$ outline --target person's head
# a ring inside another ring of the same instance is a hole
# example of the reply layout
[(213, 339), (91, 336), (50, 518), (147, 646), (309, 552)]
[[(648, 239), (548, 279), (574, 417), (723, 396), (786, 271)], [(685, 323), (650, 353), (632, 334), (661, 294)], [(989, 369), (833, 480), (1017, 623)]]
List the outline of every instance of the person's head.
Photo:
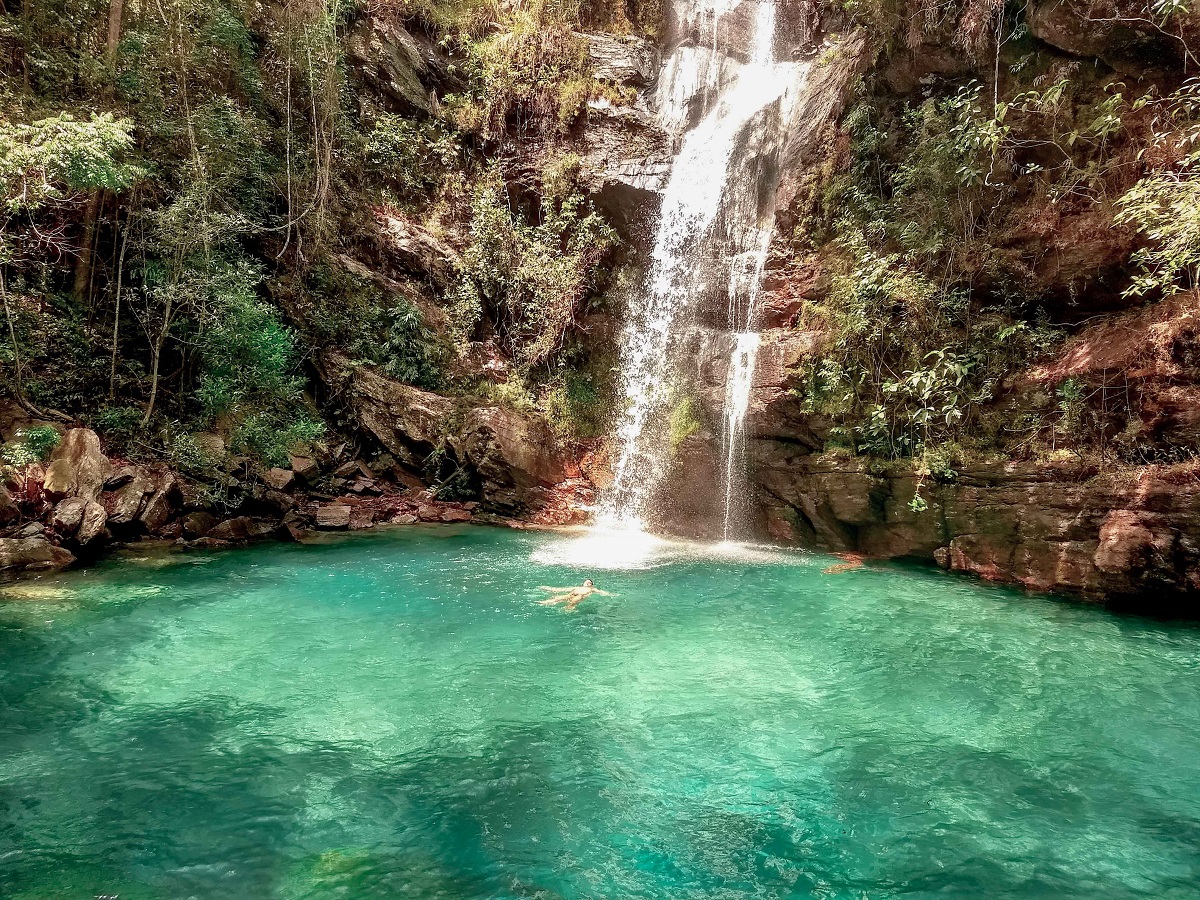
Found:
[(583, 586), (588, 588), (593, 587), (593, 581), (590, 579), (585, 579)]

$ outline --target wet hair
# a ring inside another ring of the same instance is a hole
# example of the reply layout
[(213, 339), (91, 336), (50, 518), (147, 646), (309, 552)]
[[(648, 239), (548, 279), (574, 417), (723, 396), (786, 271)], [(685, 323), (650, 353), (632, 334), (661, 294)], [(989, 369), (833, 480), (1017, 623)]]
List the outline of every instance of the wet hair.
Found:
[(592, 579), (585, 579), (583, 586), (588, 587), (593, 586), (593, 582)]

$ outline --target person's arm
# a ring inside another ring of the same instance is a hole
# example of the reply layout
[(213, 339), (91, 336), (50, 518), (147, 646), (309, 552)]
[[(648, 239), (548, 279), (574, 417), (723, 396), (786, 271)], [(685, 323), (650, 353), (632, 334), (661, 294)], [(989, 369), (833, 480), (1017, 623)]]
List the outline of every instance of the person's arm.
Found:
[(594, 589), (594, 593), (604, 596), (613, 596), (612, 594), (606, 591), (598, 589)]
[(573, 587), (556, 587), (546, 586), (538, 586), (538, 590), (551, 591), (569, 591), (573, 590)]

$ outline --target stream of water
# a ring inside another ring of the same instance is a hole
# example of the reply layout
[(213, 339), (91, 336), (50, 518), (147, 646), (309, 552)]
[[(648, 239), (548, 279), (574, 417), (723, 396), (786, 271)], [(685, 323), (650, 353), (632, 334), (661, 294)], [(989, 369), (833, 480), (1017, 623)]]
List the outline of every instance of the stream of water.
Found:
[[(732, 497), (741, 473), (744, 419), (753, 372), (734, 371), (748, 360), (746, 334), (756, 329), (756, 307), (773, 221), (774, 163), (782, 146), (789, 104), (804, 82), (807, 65), (775, 61), (776, 6), (774, 0), (756, 3), (747, 61), (740, 64), (722, 54), (718, 41), (721, 20), (732, 8), (717, 0), (696, 9), (682, 3), (676, 12), (682, 19), (697, 13), (696, 28), (707, 28), (713, 43), (708, 53), (695, 46), (681, 46), (665, 64), (658, 94), (661, 120), (667, 128), (685, 128), (692, 105), (702, 97), (703, 112), (696, 126), (684, 134), (663, 199), (647, 284), (630, 302), (622, 342), (623, 414), (616, 430), (619, 450), (612, 485), (606, 492), (597, 522), (603, 530), (639, 532), (654, 525), (656, 495), (671, 459), (667, 444), (668, 412), (691, 388), (679, 373), (697, 305), (718, 288), (728, 297), (729, 331), (735, 334), (725, 418), (725, 493)], [(726, 536), (729, 540), (733, 514), (726, 512)]]
[[(831, 558), (763, 549), (721, 551), (664, 542), (642, 568), (608, 572), (536, 562), (560, 537), (466, 527), (412, 528), (302, 546), (271, 545), (206, 557), (190, 554), (111, 561), (91, 570), (0, 588), (0, 892), (6, 900), (228, 898), (670, 898), (1196, 898), (1200, 889), (1200, 630), (1034, 598), (925, 570), (867, 567), (833, 574)], [(587, 574), (613, 596), (589, 599), (573, 614), (538, 604), (544, 586), (576, 584)]]

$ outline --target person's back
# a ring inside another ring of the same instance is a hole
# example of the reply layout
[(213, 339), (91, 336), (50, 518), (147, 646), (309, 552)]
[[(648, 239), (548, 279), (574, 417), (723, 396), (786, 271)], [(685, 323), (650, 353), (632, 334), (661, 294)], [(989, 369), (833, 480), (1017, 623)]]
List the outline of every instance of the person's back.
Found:
[(599, 594), (605, 596), (611, 596), (606, 592), (595, 588), (592, 579), (586, 579), (581, 586), (573, 587), (559, 587), (539, 586), (541, 590), (560, 592), (547, 600), (540, 601), (540, 605), (556, 605), (563, 602), (567, 611), (574, 611), (582, 600), (593, 594)]

